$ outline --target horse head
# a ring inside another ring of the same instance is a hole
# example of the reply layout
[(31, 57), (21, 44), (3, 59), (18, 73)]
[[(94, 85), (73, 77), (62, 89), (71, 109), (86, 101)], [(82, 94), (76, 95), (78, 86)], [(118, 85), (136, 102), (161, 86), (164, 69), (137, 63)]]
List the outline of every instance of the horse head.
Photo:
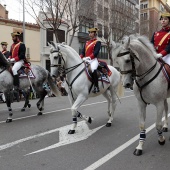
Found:
[(131, 61), (130, 58), (130, 52), (128, 47), (129, 47), (130, 40), (129, 37), (124, 37), (126, 38), (123, 38), (121, 42), (117, 43), (116, 43), (112, 41), (111, 46), (112, 57), (114, 61), (118, 64), (121, 74), (123, 74), (124, 75), (122, 79), (123, 83), (123, 86), (126, 88), (132, 88), (133, 84), (132, 71), (132, 66), (130, 62)]
[(51, 75), (54, 77), (58, 77), (59, 75), (59, 70), (62, 66), (62, 55), (60, 51), (60, 49), (57, 44), (56, 44), (53, 42), (51, 42), (51, 45), (49, 42), (50, 50), (50, 54), (49, 58), (50, 56), (51, 70)]

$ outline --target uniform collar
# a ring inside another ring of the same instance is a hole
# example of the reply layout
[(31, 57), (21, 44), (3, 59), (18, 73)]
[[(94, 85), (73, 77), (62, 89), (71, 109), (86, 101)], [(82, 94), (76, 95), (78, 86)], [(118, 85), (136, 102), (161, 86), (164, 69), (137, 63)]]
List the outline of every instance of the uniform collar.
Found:
[(165, 31), (170, 31), (170, 26), (168, 26), (166, 27), (161, 29)]
[(94, 38), (90, 40), (88, 40), (92, 42), (93, 41), (97, 40), (98, 39)]

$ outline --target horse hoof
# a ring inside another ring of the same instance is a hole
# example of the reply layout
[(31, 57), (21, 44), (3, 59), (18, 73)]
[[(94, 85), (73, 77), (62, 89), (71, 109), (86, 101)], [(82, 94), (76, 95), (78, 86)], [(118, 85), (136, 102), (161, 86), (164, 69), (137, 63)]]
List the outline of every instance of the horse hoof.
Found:
[(21, 112), (24, 112), (25, 110), (25, 108), (23, 108), (22, 107)]
[(164, 132), (168, 132), (168, 128), (165, 127), (161, 130)]
[(40, 112), (36, 115), (41, 116), (42, 114), (42, 112)]
[(92, 123), (92, 119), (93, 118), (89, 117), (87, 122), (91, 124)]
[(28, 108), (32, 107), (31, 106), (31, 104), (28, 104)]
[(6, 123), (8, 123), (12, 122), (12, 117), (11, 119), (8, 119), (7, 118)]
[(106, 126), (107, 127), (111, 127), (111, 123), (107, 123)]
[(161, 141), (158, 140), (158, 142), (160, 145), (164, 145), (165, 144), (165, 140), (161, 142)]
[(134, 149), (136, 150), (132, 153), (136, 156), (138, 156), (142, 155), (142, 150), (138, 149)]
[(74, 134), (75, 132), (75, 130), (70, 130), (69, 129), (68, 134)]

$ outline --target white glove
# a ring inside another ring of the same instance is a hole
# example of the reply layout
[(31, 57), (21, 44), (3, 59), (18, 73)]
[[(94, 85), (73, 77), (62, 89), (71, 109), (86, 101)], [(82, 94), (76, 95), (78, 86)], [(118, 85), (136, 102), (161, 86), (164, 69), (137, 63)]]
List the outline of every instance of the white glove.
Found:
[(162, 57), (163, 55), (159, 53), (159, 54), (156, 55), (156, 57), (157, 59)]
[(83, 61), (90, 61), (92, 59), (89, 57), (85, 57), (84, 56)]
[(15, 62), (15, 59), (13, 57), (11, 60), (10, 58), (10, 62)]

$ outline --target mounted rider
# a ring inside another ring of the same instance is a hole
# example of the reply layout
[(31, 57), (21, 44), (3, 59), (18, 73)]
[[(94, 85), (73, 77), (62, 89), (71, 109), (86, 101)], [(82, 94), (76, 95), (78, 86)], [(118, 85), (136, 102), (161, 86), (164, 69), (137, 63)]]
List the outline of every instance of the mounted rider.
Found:
[(80, 56), (83, 60), (83, 58), (87, 59), (89, 58), (90, 60), (88, 61), (91, 67), (92, 75), (92, 77), (94, 81), (94, 90), (91, 92), (96, 93), (98, 93), (100, 91), (98, 86), (98, 82), (97, 69), (99, 64), (98, 61), (97, 57), (99, 53), (101, 46), (101, 42), (97, 40), (97, 32), (100, 30), (97, 28), (91, 28), (88, 30), (89, 34), (90, 40), (86, 42), (86, 43), (83, 49), (82, 48), (82, 52)]
[(7, 58), (9, 57), (10, 53), (7, 49), (7, 47), (8, 43), (6, 42), (1, 42), (2, 47), (2, 51), (1, 51), (3, 55)]
[(162, 28), (160, 31), (154, 32), (153, 36), (151, 40), (151, 41), (153, 44), (156, 50), (157, 54), (157, 58), (161, 58), (167, 63), (170, 65), (170, 13), (162, 13), (160, 17), (160, 21)]
[(22, 33), (20, 32), (15, 32), (11, 33), (12, 38), (13, 42), (13, 43), (10, 50), (10, 55), (8, 60), (14, 64), (12, 68), (12, 71), (14, 79), (14, 89), (18, 91), (19, 89), (19, 78), (18, 71), (22, 66), (24, 64), (24, 60), (27, 58), (25, 57), (26, 49), (25, 44), (20, 40)]

